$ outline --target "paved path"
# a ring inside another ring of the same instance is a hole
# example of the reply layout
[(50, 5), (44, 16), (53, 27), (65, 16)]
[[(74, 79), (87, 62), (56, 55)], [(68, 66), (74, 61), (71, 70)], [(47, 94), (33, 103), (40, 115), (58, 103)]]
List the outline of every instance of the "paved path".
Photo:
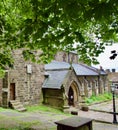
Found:
[[(74, 108), (69, 109), (72, 111), (76, 110), (74, 111), (78, 111), (78, 116), (84, 117), (88, 117), (93, 119), (97, 121), (111, 123), (113, 122), (113, 113), (112, 115), (113, 109), (113, 105), (112, 101), (107, 101), (109, 102), (105, 102), (98, 104), (96, 104), (89, 106), (89, 111), (84, 111), (78, 110)], [(118, 98), (116, 101), (116, 112), (118, 112)], [(116, 116), (117, 118), (118, 120), (118, 115)]]
[[(108, 112), (113, 112), (113, 104), (112, 100), (110, 101), (98, 104), (96, 104), (89, 106), (90, 109), (100, 111), (106, 112), (110, 113)], [(118, 112), (118, 99), (115, 100), (116, 108), (116, 112)]]
[[(80, 111), (78, 111), (78, 116), (83, 117), (87, 117), (95, 120), (100, 122), (104, 122), (112, 124), (113, 120), (113, 115), (108, 113), (101, 112), (93, 111), (89, 110), (88, 112)], [(117, 118), (118, 120), (118, 115)]]

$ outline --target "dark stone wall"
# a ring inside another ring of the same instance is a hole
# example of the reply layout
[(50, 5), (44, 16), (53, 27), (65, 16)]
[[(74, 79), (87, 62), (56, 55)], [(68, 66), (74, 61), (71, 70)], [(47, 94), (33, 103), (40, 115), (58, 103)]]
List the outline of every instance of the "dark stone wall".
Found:
[(49, 105), (56, 108), (62, 109), (64, 105), (63, 92), (63, 90), (61, 89), (50, 89), (46, 88), (48, 89), (43, 89), (43, 98), (44, 96), (43, 100), (44, 98), (43, 102), (44, 104)]
[[(38, 104), (40, 102), (42, 102), (42, 95), (41, 90), (42, 84), (44, 80), (44, 66), (43, 64), (39, 64), (33, 63), (29, 61), (25, 61), (22, 54), (22, 50), (15, 50), (13, 53), (14, 60), (14, 64), (13, 69), (10, 69), (9, 72), (9, 87), (11, 83), (15, 83), (16, 93), (16, 99), (20, 100), (23, 104), (27, 105)], [(10, 100), (10, 97), (7, 98)], [(41, 53), (40, 51), (37, 53)]]

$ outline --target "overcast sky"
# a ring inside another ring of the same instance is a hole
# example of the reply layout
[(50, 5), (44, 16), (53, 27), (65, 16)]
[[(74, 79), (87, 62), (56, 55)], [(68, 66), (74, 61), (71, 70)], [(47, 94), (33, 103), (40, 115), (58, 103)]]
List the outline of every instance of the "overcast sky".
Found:
[(118, 53), (118, 43), (116, 44), (115, 44), (111, 46), (107, 46), (104, 52), (105, 53), (99, 54), (101, 55), (97, 58), (100, 63), (101, 64), (94, 66), (97, 68), (99, 68), (101, 66), (105, 69), (116, 69), (118, 72), (118, 55), (114, 60), (110, 60), (109, 58), (111, 55), (111, 50), (116, 50)]

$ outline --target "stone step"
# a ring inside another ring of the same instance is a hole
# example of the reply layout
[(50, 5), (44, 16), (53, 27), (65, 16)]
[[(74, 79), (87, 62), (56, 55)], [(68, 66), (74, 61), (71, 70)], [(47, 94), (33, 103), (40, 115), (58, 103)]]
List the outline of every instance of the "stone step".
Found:
[(22, 103), (19, 102), (13, 102), (11, 103), (13, 106), (17, 106)]
[(20, 102), (18, 99), (16, 100), (10, 100), (11, 103)]
[(26, 111), (26, 108), (18, 108), (17, 110), (20, 112), (22, 112)]
[(17, 105), (16, 106), (15, 104), (14, 109), (24, 108), (23, 105), (19, 104)]
[(21, 112), (26, 111), (26, 107), (25, 109), (23, 105), (20, 101), (16, 100), (11, 100), (10, 102), (10, 106), (14, 109)]

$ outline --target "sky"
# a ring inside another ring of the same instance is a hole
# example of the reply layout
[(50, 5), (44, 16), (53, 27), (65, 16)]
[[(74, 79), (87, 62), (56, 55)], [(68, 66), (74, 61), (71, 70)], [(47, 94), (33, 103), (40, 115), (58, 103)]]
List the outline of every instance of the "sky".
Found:
[(114, 60), (110, 60), (109, 56), (110, 57), (111, 56), (111, 52), (112, 50), (116, 50), (118, 53), (118, 43), (116, 44), (111, 45), (113, 46), (106, 46), (105, 51), (104, 49), (104, 53), (101, 53), (97, 59), (100, 63), (99, 65), (93, 65), (94, 67), (99, 68), (100, 68), (100, 66), (104, 67), (102, 68), (106, 70), (107, 69), (111, 69), (109, 70), (114, 69), (116, 69), (117, 73), (118, 71), (118, 55)]

